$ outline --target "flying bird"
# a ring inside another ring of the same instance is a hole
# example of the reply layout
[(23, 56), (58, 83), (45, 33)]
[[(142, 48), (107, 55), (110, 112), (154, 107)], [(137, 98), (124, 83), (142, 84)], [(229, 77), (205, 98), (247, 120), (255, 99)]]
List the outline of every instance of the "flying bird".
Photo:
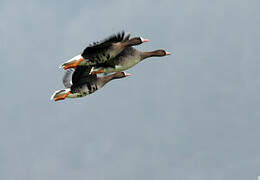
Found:
[(133, 46), (141, 44), (150, 40), (141, 37), (137, 37), (130, 39), (130, 35), (124, 36), (124, 31), (107, 39), (100, 43), (95, 43), (86, 48), (81, 55), (76, 56), (67, 62), (61, 65), (65, 69), (73, 68), (79, 66), (86, 66), (91, 67), (90, 74), (108, 73), (124, 71), (132, 67), (140, 62), (145, 59), (151, 57), (160, 57), (172, 54), (171, 53), (161, 49), (153, 51), (147, 52), (140, 51), (132, 47)]
[(108, 38), (100, 42), (96, 42), (85, 48), (82, 54), (76, 56), (61, 65), (65, 70), (70, 68), (74, 68), (78, 66), (79, 65), (92, 66), (108, 62), (113, 59), (126, 48), (129, 47), (141, 44), (150, 40), (146, 39), (145, 39), (141, 37), (135, 37), (130, 39), (129, 40), (130, 36), (129, 34), (125, 36), (124, 30), (123, 32), (119, 33)]
[(153, 51), (147, 52), (140, 51), (132, 47), (128, 47), (124, 50), (118, 55), (113, 59), (105, 63), (94, 66), (91, 70), (91, 74), (108, 73), (124, 71), (134, 66), (140, 62), (147, 58), (154, 57), (160, 57), (170, 55), (171, 53), (161, 49)]
[(56, 101), (60, 100), (64, 100), (66, 98), (77, 98), (81, 97), (86, 96), (93, 93), (104, 86), (106, 84), (111, 80), (123, 78), (131, 75), (131, 74), (123, 72), (119, 72), (108, 75), (107, 76), (99, 77), (95, 74), (94, 75), (90, 75), (89, 73), (91, 69), (89, 67), (85, 66), (79, 66), (74, 69), (71, 69), (67, 70), (63, 78), (63, 83), (66, 89), (62, 89), (57, 91), (51, 96), (51, 100), (53, 99)]

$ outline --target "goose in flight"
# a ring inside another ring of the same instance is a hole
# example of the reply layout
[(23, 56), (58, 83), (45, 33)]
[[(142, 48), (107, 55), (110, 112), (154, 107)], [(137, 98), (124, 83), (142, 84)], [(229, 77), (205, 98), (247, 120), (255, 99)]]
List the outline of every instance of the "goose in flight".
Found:
[(141, 44), (150, 40), (146, 39), (145, 39), (141, 37), (135, 37), (130, 39), (129, 40), (130, 36), (129, 34), (125, 36), (124, 30), (123, 32), (117, 34), (109, 37), (101, 42), (96, 42), (89, 46), (85, 48), (82, 54), (76, 56), (61, 65), (65, 70), (70, 68), (74, 68), (78, 66), (78, 65), (83, 66), (83, 65), (88, 66), (93, 66), (95, 65), (104, 63), (109, 61), (114, 58), (126, 48), (129, 47)]
[(89, 74), (91, 69), (90, 67), (86, 66), (79, 66), (74, 69), (68, 69), (65, 74), (63, 78), (63, 83), (65, 87), (65, 89), (59, 90), (54, 93), (51, 97), (51, 100), (54, 99), (54, 101), (64, 100), (66, 98), (76, 98), (85, 96), (93, 93), (104, 86), (107, 83), (112, 80), (117, 79), (123, 78), (131, 75), (131, 74), (123, 72), (119, 72), (109, 75), (101, 77), (97, 77), (97, 75), (95, 74)]
[(132, 47), (127, 47), (118, 55), (113, 59), (105, 63), (97, 65), (92, 68), (90, 73), (92, 74), (107, 73), (117, 72), (124, 71), (134, 66), (145, 59), (152, 57), (160, 57), (170, 55), (171, 53), (161, 49), (153, 51), (147, 52), (140, 51)]

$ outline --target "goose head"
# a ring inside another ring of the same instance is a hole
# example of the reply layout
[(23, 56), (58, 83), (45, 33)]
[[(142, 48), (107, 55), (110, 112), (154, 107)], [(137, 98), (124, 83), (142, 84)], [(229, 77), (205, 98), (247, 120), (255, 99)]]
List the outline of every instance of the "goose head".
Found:
[(117, 79), (127, 77), (132, 75), (130, 73), (122, 72), (116, 72), (118, 73), (114, 73), (113, 76), (114, 76), (113, 79)]
[(160, 50), (156, 50), (152, 52), (152, 56), (156, 56), (160, 57), (164, 56), (171, 55), (171, 53), (161, 49)]
[(130, 38), (132, 39), (128, 40), (128, 45), (131, 46), (137, 45), (147, 42), (149, 42), (149, 40), (141, 37), (133, 37), (135, 38)]

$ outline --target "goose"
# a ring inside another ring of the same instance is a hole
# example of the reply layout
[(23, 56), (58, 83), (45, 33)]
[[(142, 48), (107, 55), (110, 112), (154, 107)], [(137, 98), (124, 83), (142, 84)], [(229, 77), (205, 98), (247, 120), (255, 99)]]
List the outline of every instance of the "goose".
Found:
[(92, 75), (89, 74), (91, 68), (86, 66), (79, 66), (73, 69), (68, 69), (65, 74), (63, 78), (63, 83), (66, 89), (62, 89), (57, 91), (51, 96), (51, 100), (57, 101), (62, 100), (66, 98), (77, 98), (86, 96), (93, 93), (104, 86), (107, 83), (112, 80), (126, 77), (131, 75), (131, 74), (123, 72), (119, 72), (105, 76), (99, 78), (96, 74)]
[(127, 47), (118, 55), (113, 59), (105, 63), (101, 64), (98, 65), (92, 68), (90, 73), (92, 74), (107, 73), (117, 72), (124, 71), (130, 68), (147, 58), (154, 57), (160, 57), (170, 55), (171, 53), (161, 49), (153, 51), (147, 52), (140, 51), (132, 47)]
[(79, 65), (83, 65), (87, 66), (96, 65), (102, 63), (104, 63), (114, 58), (120, 53), (127, 47), (129, 47), (141, 44), (145, 42), (149, 42), (149, 40), (141, 37), (135, 37), (130, 39), (129, 40), (130, 36), (129, 34), (125, 36), (124, 30), (123, 32), (117, 34), (109, 37), (101, 42), (97, 42), (85, 48), (82, 54), (76, 56), (61, 65), (61, 67), (65, 69), (74, 68), (78, 66)]

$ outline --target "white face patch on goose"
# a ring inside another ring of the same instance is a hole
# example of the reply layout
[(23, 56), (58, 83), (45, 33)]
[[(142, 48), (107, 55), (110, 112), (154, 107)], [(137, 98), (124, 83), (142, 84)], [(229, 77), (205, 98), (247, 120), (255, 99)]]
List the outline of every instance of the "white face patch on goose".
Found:
[(142, 42), (142, 43), (147, 42), (149, 42), (149, 39), (145, 39), (141, 37), (140, 38)]

